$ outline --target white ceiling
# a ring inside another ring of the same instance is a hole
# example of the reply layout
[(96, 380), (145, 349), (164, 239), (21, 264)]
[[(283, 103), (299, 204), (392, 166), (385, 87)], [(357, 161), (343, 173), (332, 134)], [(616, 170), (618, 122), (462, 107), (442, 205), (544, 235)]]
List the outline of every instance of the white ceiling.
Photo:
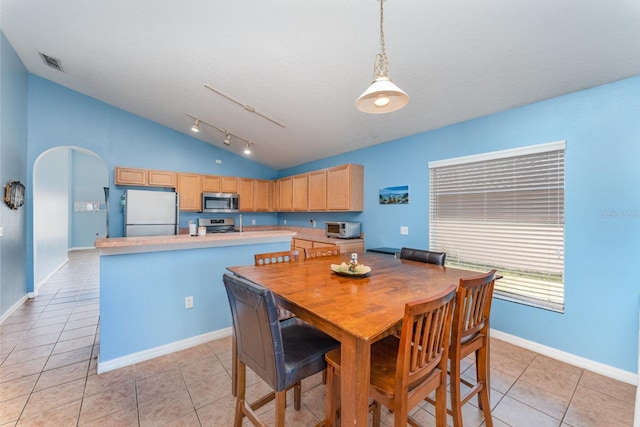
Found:
[[(107, 0), (1, 0), (1, 28), (30, 72), (188, 135), (193, 121), (184, 114), (191, 114), (252, 142), (255, 161), (279, 169), (380, 143), (640, 74), (640, 0), (386, 0), (384, 30), (390, 66), (389, 77), (411, 97), (408, 107), (385, 115), (369, 115), (356, 110), (353, 103), (373, 79), (374, 56), (379, 52), (379, 3), (374, 0)], [(225, 134), (205, 125), (197, 138), (241, 154), (244, 144), (234, 139), (229, 147), (223, 145)], [(206, 89), (205, 83), (285, 125), (281, 127)], [(65, 73), (46, 67), (37, 52), (60, 58)]]

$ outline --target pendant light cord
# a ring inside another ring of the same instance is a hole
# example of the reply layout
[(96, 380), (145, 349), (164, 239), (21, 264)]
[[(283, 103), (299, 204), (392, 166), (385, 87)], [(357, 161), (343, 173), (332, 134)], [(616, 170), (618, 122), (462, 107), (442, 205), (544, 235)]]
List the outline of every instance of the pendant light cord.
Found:
[(386, 52), (384, 34), (383, 27), (384, 15), (383, 8), (383, 4), (385, 0), (378, 0), (380, 3), (380, 35), (381, 53), (376, 55), (376, 60), (374, 64), (374, 77), (378, 77), (387, 76), (388, 72), (388, 61)]

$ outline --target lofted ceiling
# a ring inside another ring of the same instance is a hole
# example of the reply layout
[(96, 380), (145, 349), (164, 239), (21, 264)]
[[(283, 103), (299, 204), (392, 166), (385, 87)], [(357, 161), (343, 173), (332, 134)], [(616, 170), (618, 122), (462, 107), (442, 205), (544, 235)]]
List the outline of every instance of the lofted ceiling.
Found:
[[(280, 169), (369, 146), (633, 76), (640, 75), (640, 3), (636, 0), (469, 0), (447, 1), (423, 0), (387, 0), (384, 4), (384, 30), (391, 79), (411, 97), (407, 107), (384, 115), (371, 115), (355, 110), (354, 101), (372, 82), (374, 58), (379, 51), (379, 3), (375, 0), (179, 0), (120, 0), (98, 1), (76, 0), (1, 0), (1, 28), (29, 72), (242, 156), (245, 142), (232, 136), (230, 145), (224, 145), (225, 133), (204, 124), (199, 134), (191, 133), (192, 115), (253, 143), (253, 160)], [(64, 72), (47, 67), (38, 52), (60, 59)], [(206, 84), (241, 103), (236, 103), (206, 88)], [(249, 111), (244, 105), (284, 126)]]

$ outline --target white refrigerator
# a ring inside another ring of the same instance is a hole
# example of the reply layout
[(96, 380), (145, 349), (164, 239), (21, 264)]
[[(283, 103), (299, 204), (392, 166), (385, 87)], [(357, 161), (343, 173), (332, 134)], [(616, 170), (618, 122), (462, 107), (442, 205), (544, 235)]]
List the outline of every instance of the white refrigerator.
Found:
[(124, 237), (141, 236), (172, 235), (178, 234), (179, 228), (179, 195), (175, 192), (158, 191), (136, 190), (127, 190), (124, 194)]

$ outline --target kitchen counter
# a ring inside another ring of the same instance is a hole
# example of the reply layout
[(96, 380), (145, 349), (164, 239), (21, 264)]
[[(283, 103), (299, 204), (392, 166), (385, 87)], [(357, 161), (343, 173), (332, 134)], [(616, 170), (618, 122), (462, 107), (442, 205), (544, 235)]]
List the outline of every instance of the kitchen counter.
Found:
[(178, 235), (111, 238), (96, 239), (95, 245), (100, 251), (100, 346), (98, 369), (100, 373), (142, 362), (161, 355), (181, 350), (231, 334), (231, 319), (227, 297), (222, 279), (228, 265), (254, 265), (254, 254), (289, 250), (295, 230), (250, 230), (228, 233), (212, 233), (201, 236)]
[(150, 236), (107, 238), (99, 238), (95, 240), (95, 245), (101, 256), (108, 255), (175, 250), (243, 245), (282, 242), (290, 242), (292, 237), (296, 236), (297, 232), (289, 230), (271, 230), (261, 229), (261, 230), (227, 233), (210, 233), (203, 236), (191, 236), (187, 234), (160, 236)]

